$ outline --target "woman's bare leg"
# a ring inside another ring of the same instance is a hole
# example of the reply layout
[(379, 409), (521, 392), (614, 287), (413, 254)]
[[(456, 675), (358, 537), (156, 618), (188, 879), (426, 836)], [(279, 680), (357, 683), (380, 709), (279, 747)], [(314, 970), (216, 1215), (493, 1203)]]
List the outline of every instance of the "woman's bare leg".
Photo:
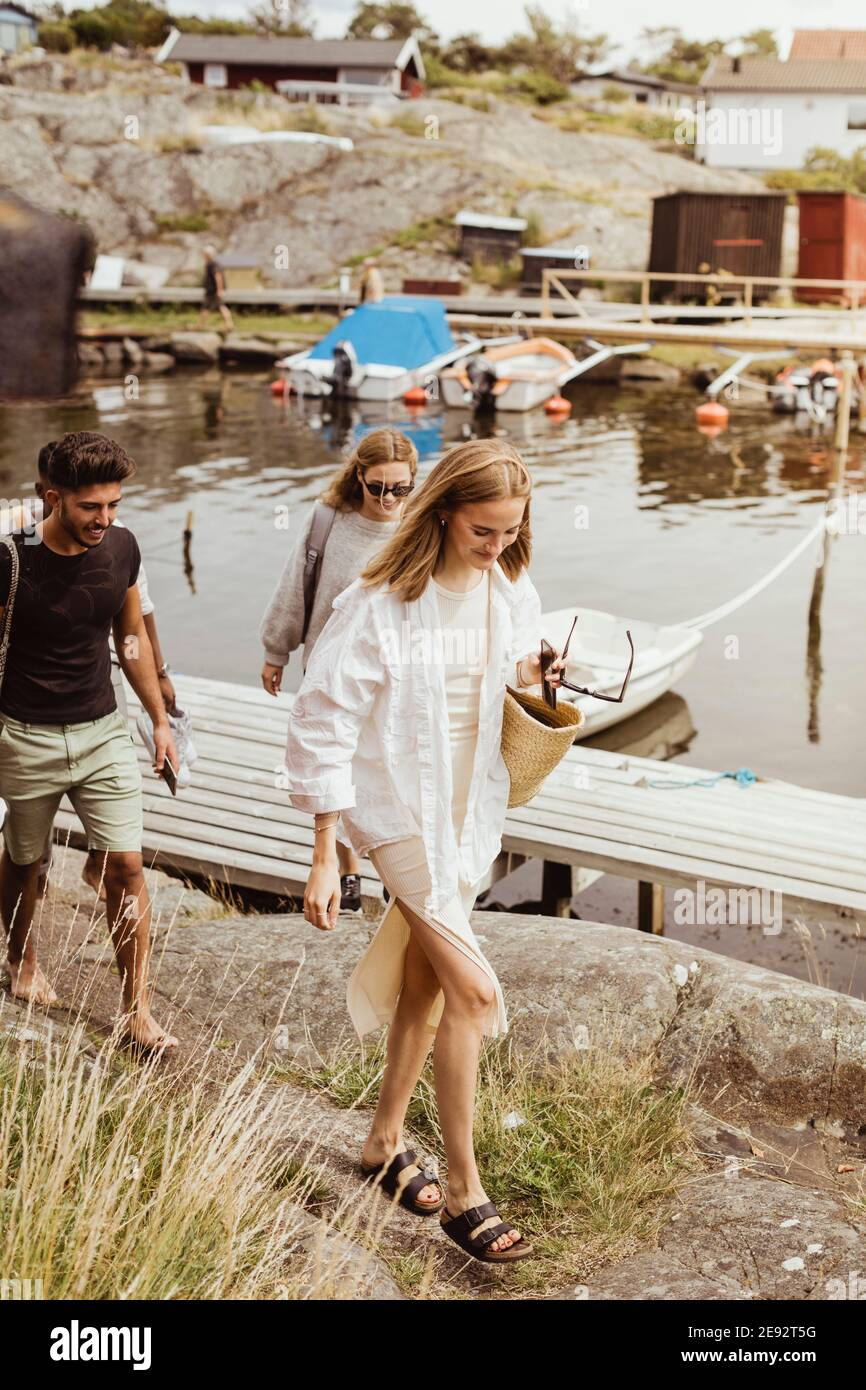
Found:
[[(474, 1152), (473, 1129), (478, 1065), (483, 1025), (496, 999), (495, 988), (488, 974), (401, 900), (397, 900), (416, 940), (433, 970), (444, 995), (444, 1005), (433, 1048), (434, 1075), (438, 1107), (448, 1165), (449, 1212), (453, 1215), (489, 1200), (480, 1180)], [(512, 1229), (490, 1244), (491, 1251), (506, 1249), (519, 1238), (519, 1231)], [(497, 1221), (493, 1216), (474, 1229), (482, 1230)]]
[[(367, 1165), (384, 1162), (403, 1150), (403, 1126), (410, 1099), (424, 1066), (434, 1035), (425, 1022), (440, 989), (438, 980), (423, 951), (414, 936), (410, 936), (405, 958), (403, 986), (389, 1030), (387, 1044), (387, 1063), (371, 1128), (362, 1150), (361, 1161)], [(416, 1200), (435, 1206), (442, 1200), (438, 1184), (432, 1183), (419, 1190)]]

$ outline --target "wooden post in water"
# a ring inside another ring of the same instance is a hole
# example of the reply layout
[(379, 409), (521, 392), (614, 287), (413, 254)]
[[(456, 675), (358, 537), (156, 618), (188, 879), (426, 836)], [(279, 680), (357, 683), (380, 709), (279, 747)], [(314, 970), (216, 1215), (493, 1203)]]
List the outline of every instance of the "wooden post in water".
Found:
[(639, 930), (659, 935), (664, 935), (664, 888), (661, 884), (640, 880), (638, 884), (638, 926)]
[(834, 444), (837, 449), (843, 451), (847, 449), (849, 436), (851, 401), (855, 366), (853, 356), (850, 350), (845, 350), (842, 354), (841, 364), (843, 375), (841, 390), (837, 404), (837, 409)]

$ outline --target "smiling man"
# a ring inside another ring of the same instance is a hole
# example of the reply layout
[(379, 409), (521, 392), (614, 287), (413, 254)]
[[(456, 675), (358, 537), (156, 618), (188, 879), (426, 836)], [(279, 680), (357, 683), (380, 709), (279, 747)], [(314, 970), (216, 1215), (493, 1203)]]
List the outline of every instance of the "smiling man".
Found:
[[(157, 772), (167, 758), (176, 769), (178, 761), (142, 616), (137, 581), (141, 559), (136, 539), (128, 529), (112, 526), (121, 498), (121, 484), (135, 472), (134, 462), (117, 443), (99, 434), (79, 432), (63, 435), (50, 455), (45, 500), (51, 512), (35, 530), (12, 535), (20, 567), (5, 674), (0, 695), (0, 796), (8, 805), (3, 827), (5, 850), (0, 867), (0, 906), (6, 928), (13, 995), (47, 1006), (57, 998), (37, 962), (32, 925), (40, 861), (60, 800), (67, 793), (85, 827), (89, 848), (104, 856), (108, 919), (122, 982), (126, 1032), (132, 1041), (151, 1049), (177, 1045), (151, 1018), (146, 975), (150, 944), (150, 906), (142, 872), (142, 812), (140, 771), (126, 720), (118, 713), (111, 675), (109, 636), (112, 632), (122, 669), (153, 722)], [(10, 549), (0, 544), (0, 616), (8, 600), (13, 567)]]

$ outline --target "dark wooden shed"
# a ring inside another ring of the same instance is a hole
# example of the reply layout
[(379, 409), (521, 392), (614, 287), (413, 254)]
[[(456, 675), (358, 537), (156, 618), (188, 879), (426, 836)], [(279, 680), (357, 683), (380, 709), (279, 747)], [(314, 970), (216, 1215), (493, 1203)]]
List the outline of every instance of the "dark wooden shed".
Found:
[(518, 252), (527, 223), (525, 219), (493, 215), (462, 210), (456, 216), (454, 221), (460, 232), (459, 254), (464, 260), (471, 261), (476, 257), (486, 261), (508, 260)]
[[(562, 270), (589, 269), (588, 248), (578, 243), (570, 247), (533, 247), (521, 249), (522, 268), (521, 287), (525, 293), (540, 293), (543, 285), (543, 273), (544, 269)], [(574, 282), (571, 291), (576, 294), (580, 287), (580, 282)]]
[[(804, 192), (798, 193), (799, 215), (799, 240), (798, 277), (813, 279), (841, 279), (866, 280), (866, 197), (846, 192)], [(797, 292), (797, 297), (807, 301), (835, 300), (850, 302), (844, 291), (802, 287)], [(862, 306), (866, 302), (866, 293), (860, 293), (859, 301)]]
[[(723, 270), (735, 275), (780, 276), (784, 213), (787, 197), (786, 193), (703, 193), (677, 192), (653, 199), (652, 233), (649, 270), (653, 272), (673, 271), (681, 273), (698, 272), (702, 264), (710, 267), (708, 273), (718, 273)], [(653, 298), (662, 294), (678, 299), (704, 295), (705, 287), (699, 282), (654, 282)], [(768, 296), (772, 288), (757, 286), (754, 295), (755, 301)]]

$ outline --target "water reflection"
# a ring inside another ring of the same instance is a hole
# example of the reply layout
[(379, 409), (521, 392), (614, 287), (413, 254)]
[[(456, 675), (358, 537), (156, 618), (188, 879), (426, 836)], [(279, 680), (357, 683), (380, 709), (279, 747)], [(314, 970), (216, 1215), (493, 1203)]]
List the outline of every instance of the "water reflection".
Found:
[[(434, 403), (422, 410), (274, 399), (266, 374), (204, 369), (142, 380), (139, 399), (128, 399), (123, 384), (103, 380), (62, 401), (0, 406), (0, 481), (4, 495), (17, 498), (31, 493), (38, 447), (68, 429), (97, 429), (118, 438), (140, 467), (125, 496), (123, 514), (142, 543), (168, 660), (189, 673), (255, 684), (261, 661), (257, 623), (286, 558), (293, 532), (344, 453), (363, 433), (386, 422), (411, 434), (420, 452), (422, 476), (443, 450), (472, 434), (503, 434), (519, 447), (534, 475), (532, 575), (547, 611), (574, 604), (661, 623), (680, 622), (726, 601), (769, 570), (813, 524), (829, 491), (833, 457), (831, 435), (749, 404), (736, 405), (727, 430), (709, 439), (695, 428), (695, 393), (685, 388), (572, 384), (572, 415), (551, 420), (541, 411), (481, 420)], [(815, 579), (815, 551), (806, 552), (776, 583), (707, 634), (698, 659), (675, 692), (690, 730), (666, 737), (637, 733), (641, 747), (667, 747), (709, 767), (751, 766), (766, 774), (862, 796), (866, 778), (862, 725), (866, 680), (862, 596), (866, 589), (866, 537), (838, 537), (833, 562)], [(863, 439), (853, 434), (846, 486), (859, 487), (864, 477)], [(276, 508), (289, 504), (289, 532), (275, 525)], [(301, 668), (295, 662), (287, 674), (287, 689), (296, 687)], [(606, 732), (605, 740), (631, 736), (625, 724)], [(667, 707), (661, 700), (645, 717), (662, 717)], [(823, 682), (824, 716), (817, 717)]]

